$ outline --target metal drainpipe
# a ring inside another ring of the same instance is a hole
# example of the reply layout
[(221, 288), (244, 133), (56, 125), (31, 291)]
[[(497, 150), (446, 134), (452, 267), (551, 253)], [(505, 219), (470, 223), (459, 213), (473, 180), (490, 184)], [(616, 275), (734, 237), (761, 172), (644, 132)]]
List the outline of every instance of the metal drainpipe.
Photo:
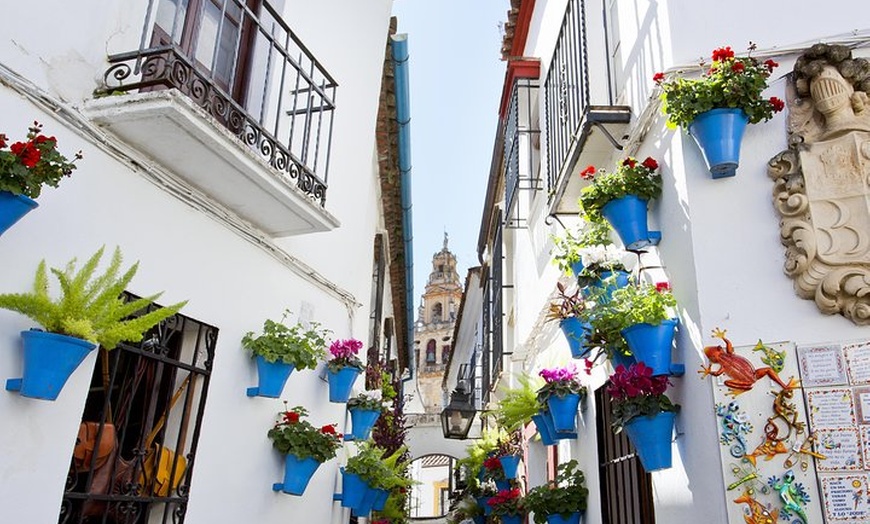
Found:
[(409, 376), (403, 382), (413, 380), (416, 373), (413, 348), (414, 334), (413, 236), (412, 229), (411, 180), (410, 107), (408, 64), (409, 57), (406, 34), (391, 35), (391, 51), (394, 68), (396, 107), (397, 120), (399, 127), (398, 142), (401, 189), (401, 202), (403, 222), (403, 235), (405, 259), (406, 289), (407, 344)]

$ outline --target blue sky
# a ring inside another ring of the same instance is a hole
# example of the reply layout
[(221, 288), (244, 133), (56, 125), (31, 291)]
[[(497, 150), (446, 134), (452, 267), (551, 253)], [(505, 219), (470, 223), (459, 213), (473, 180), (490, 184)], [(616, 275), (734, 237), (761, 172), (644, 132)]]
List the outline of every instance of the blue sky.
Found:
[(498, 116), (498, 108), (506, 65), (500, 59), (502, 37), (500, 26), (507, 18), (508, 0), (394, 0), (393, 13), (398, 19), (398, 32), (408, 34), (411, 109), (412, 189), (414, 244), (414, 282), (415, 306), (419, 306), (420, 298), (430, 271), (432, 256), (441, 249), (445, 230), (449, 235), (449, 247), (458, 259), (460, 278), (464, 281), (467, 268), (478, 265), (477, 241)]

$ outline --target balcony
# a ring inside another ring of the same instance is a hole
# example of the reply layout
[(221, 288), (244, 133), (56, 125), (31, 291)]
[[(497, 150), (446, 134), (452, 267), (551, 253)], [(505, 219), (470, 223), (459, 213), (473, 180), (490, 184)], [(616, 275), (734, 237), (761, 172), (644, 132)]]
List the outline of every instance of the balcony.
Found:
[(505, 214), (506, 228), (526, 227), (530, 203), (529, 193), (543, 189), (539, 176), (540, 157), (539, 153), (540, 131), (537, 107), (538, 103), (540, 64), (536, 61), (516, 60), (508, 64), (508, 82), (510, 97), (503, 101), (504, 141), (505, 197)]
[(590, 50), (587, 40), (585, 1), (571, 0), (568, 4), (560, 33), (544, 83), (548, 169), (547, 186), (550, 214), (575, 214), (580, 211), (577, 202), (581, 189), (586, 183), (578, 175), (587, 166), (606, 167), (614, 151), (622, 149), (621, 143), (631, 119), (631, 108), (626, 106), (606, 105), (593, 105), (590, 84)]
[(151, 1), (146, 26), (139, 50), (112, 55), (98, 97), (86, 103), (85, 113), (101, 126), (244, 219), (275, 237), (331, 230), (339, 223), (325, 208), (336, 83), (266, 0), (200, 0), (180, 9), (172, 0)]

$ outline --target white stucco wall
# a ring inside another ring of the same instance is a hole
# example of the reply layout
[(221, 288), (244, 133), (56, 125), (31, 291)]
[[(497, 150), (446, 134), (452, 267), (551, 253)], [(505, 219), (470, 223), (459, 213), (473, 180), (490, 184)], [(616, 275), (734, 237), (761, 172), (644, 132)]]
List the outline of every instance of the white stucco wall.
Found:
[[(102, 245), (122, 247), (127, 263), (140, 260), (140, 269), (129, 290), (140, 295), (165, 290), (161, 303), (190, 299), (182, 314), (218, 327), (219, 335), (185, 523), (285, 522), (302, 514), (312, 522), (338, 522), (347, 515), (331, 499), (343, 454), (321, 466), (302, 498), (272, 493), (270, 484), (280, 481), (283, 462), (265, 435), (283, 404), (278, 400), (245, 397), (245, 389), (256, 383), (256, 371), (238, 341), (247, 330), (259, 330), (264, 318), (278, 318), (286, 307), (297, 313), (305, 302), (315, 319), (339, 337), (355, 337), (368, 342), (373, 237), (381, 228), (374, 154), (374, 126), (391, 0), (364, 3), (334, 0), (319, 2), (288, 2), (286, 20), (339, 83), (327, 206), (343, 226), (329, 233), (277, 241), (286, 252), (313, 268), (336, 287), (352, 295), (360, 307), (349, 307), (334, 293), (304, 277), (214, 219), (180, 201), (145, 179), (138, 169), (126, 166), (15, 91), (0, 86), (0, 114), (4, 115), (2, 132), (17, 140), (34, 119), (44, 123), (46, 134), (57, 136), (61, 151), (70, 155), (81, 148), (85, 156), (75, 173), (57, 189), (45, 189), (39, 207), (1, 237), (0, 291), (9, 292), (29, 290), (37, 263), (44, 257), (50, 265), (60, 266), (73, 257), (86, 258)], [(71, 111), (92, 92), (105, 67), (106, 50), (130, 50), (137, 47), (147, 1), (111, 5), (50, 1), (37, 12), (22, 5), (4, 18), (0, 62), (44, 90), (55, 103), (72, 102)], [(0, 405), (4, 420), (0, 438), (0, 522), (56, 522), (90, 374), (97, 359), (94, 351), (69, 381), (56, 402), (38, 401), (2, 391)], [(294, 372), (283, 397), (293, 405), (306, 405), (313, 424), (345, 423), (345, 405), (327, 403), (326, 384), (312, 371)], [(0, 310), (0, 343), (9, 349), (0, 353), (0, 378), (21, 376), (18, 332), (34, 325), (28, 318)], [(45, 37), (61, 33), (63, 40)]]

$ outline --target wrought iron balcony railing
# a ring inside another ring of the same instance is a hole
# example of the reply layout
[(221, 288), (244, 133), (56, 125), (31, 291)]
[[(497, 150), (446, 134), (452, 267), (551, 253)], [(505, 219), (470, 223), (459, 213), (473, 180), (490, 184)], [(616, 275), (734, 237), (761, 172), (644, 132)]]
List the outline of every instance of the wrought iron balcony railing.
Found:
[(109, 56), (110, 66), (105, 73), (102, 94), (110, 95), (176, 88), (233, 134), (278, 172), (285, 183), (292, 183), (323, 206), (325, 201), (337, 83), (299, 39), (267, 0), (154, 0), (149, 3), (148, 16), (138, 50)]
[(538, 78), (516, 78), (513, 83), (511, 96), (505, 117), (504, 146), (505, 186), (505, 216), (508, 227), (517, 227), (525, 225), (525, 213), (520, 208), (518, 190), (539, 190), (540, 186), (537, 169), (539, 162), (533, 143), (538, 141), (540, 132), (537, 119), (533, 117), (533, 110), (537, 104), (539, 85)]

